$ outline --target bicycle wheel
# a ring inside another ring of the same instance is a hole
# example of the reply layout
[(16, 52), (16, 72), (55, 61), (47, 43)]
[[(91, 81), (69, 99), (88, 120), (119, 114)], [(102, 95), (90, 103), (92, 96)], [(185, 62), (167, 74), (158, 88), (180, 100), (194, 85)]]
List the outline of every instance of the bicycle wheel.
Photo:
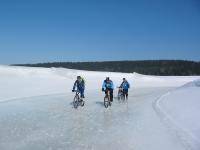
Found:
[(122, 100), (121, 99), (121, 94), (119, 92), (117, 97), (118, 101)]
[(109, 100), (109, 106), (113, 105), (112, 104), (111, 100), (110, 102)]
[(104, 100), (104, 104), (105, 108), (108, 108), (109, 104), (109, 100), (108, 97), (105, 97)]
[(121, 98), (124, 102), (125, 101), (125, 97), (122, 93)]
[(79, 103), (78, 100), (79, 102), (79, 96), (77, 95), (75, 95), (73, 103), (74, 108), (77, 108)]

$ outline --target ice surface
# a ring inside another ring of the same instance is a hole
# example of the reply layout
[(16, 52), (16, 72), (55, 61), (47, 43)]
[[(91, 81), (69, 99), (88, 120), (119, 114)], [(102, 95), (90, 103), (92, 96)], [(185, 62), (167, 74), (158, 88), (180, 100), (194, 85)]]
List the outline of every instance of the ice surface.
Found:
[(159, 96), (167, 91), (167, 88), (146, 89), (144, 88), (132, 90), (128, 102), (119, 103), (116, 99), (111, 108), (105, 109), (103, 105), (103, 94), (99, 91), (89, 91), (86, 95), (86, 105), (82, 108), (74, 109), (71, 104), (73, 96), (73, 94), (55, 95), (43, 96), (21, 99), (17, 99), (14, 101), (5, 102), (0, 104), (0, 149), (3, 150), (36, 150), (56, 149), (67, 150), (78, 150), (91, 149), (100, 150), (104, 149), (107, 150), (111, 149), (120, 150), (124, 149), (129, 150), (161, 150), (184, 150), (185, 148), (179, 139), (179, 138), (170, 133), (168, 128), (163, 124), (157, 116), (152, 106), (155, 97)]

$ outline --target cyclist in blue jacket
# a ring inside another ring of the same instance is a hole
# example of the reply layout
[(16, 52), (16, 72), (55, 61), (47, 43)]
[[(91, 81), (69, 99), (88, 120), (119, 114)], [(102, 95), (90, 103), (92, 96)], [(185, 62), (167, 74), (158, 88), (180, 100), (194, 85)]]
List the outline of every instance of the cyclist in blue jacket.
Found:
[(123, 78), (123, 82), (121, 83), (120, 88), (124, 89), (123, 90), (123, 95), (127, 100), (128, 98), (128, 89), (130, 88), (130, 84), (128, 82), (125, 78)]
[(110, 100), (112, 103), (113, 99), (113, 95), (114, 85), (112, 81), (112, 79), (111, 81), (109, 77), (107, 77), (106, 80), (104, 80), (102, 87), (102, 91), (106, 91), (105, 92), (106, 95), (109, 90), (110, 92)]
[(74, 92), (77, 87), (77, 91), (79, 91), (81, 95), (81, 98), (85, 98), (84, 93), (85, 87), (85, 83), (84, 79), (80, 76), (77, 76), (77, 79), (74, 84), (72, 92)]

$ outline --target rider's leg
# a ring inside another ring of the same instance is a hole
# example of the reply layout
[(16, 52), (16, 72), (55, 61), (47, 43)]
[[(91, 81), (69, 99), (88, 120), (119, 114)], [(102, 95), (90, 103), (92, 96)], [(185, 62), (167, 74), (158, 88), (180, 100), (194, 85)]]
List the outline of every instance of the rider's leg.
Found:
[(105, 96), (107, 94), (107, 90), (105, 90)]
[(125, 99), (128, 99), (128, 89), (123, 89), (123, 95)]
[(85, 98), (85, 94), (84, 93), (85, 89), (83, 89), (83, 98)]
[(126, 95), (126, 92), (124, 88), (123, 90), (123, 95), (124, 99)]
[(112, 103), (113, 100), (113, 89), (110, 89), (110, 99)]
[(106, 89), (105, 91), (105, 95), (107, 95), (109, 90), (110, 89)]
[(84, 93), (84, 89), (81, 89), (81, 98), (85, 98)]
[(80, 93), (80, 97), (83, 98), (84, 98), (84, 89), (82, 88), (78, 88), (78, 90)]
[(126, 99), (128, 99), (128, 88), (126, 91)]

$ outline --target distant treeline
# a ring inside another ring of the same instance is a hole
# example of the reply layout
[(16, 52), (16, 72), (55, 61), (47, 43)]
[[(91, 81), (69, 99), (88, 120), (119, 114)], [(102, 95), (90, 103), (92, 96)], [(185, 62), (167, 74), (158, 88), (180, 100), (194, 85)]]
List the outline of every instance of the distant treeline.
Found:
[(57, 62), (47, 63), (27, 64), (15, 64), (15, 66), (21, 66), (40, 67), (44, 67), (48, 68), (53, 67), (60, 67), (72, 69), (86, 70), (95, 71), (101, 71), (118, 72), (131, 73), (136, 72), (141, 74), (152, 75), (177, 75), (181, 76), (196, 75), (200, 75), (200, 62), (189, 61), (179, 60), (147, 60), (143, 61), (114, 61), (94, 62)]

